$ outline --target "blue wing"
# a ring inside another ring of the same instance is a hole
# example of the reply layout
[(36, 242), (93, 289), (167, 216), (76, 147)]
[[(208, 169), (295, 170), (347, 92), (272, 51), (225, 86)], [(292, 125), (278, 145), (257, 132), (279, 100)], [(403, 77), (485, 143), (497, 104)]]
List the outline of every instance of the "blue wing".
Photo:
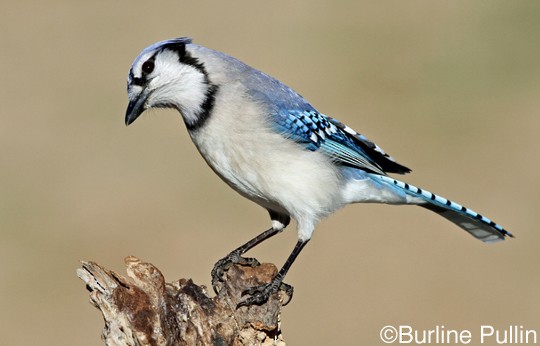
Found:
[(321, 150), (337, 163), (361, 169), (366, 171), (384, 175), (385, 172), (402, 174), (410, 172), (410, 169), (398, 163), (375, 144), (362, 135), (336, 120), (319, 113), (300, 95), (274, 78), (262, 72), (242, 64), (241, 72), (243, 76), (242, 82), (246, 85), (248, 92), (254, 100), (267, 106), (276, 130), (284, 136), (304, 145), (309, 150), (314, 151)]
[(350, 166), (378, 174), (389, 172), (402, 174), (410, 172), (410, 169), (398, 163), (375, 144), (362, 135), (336, 120), (312, 110), (300, 111), (292, 110), (290, 111), (281, 111), (274, 115), (276, 129), (285, 136), (297, 142), (305, 145), (307, 149), (312, 151), (321, 150), (337, 163)]

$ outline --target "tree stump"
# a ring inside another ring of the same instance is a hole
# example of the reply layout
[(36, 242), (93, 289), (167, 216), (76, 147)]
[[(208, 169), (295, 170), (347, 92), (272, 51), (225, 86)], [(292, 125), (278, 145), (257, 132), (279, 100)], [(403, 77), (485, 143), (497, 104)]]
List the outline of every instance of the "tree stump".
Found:
[(213, 298), (209, 297), (205, 287), (194, 284), (191, 279), (181, 279), (167, 284), (162, 274), (153, 264), (143, 262), (136, 257), (127, 257), (125, 261), (128, 278), (123, 277), (93, 262), (82, 262), (82, 266), (77, 270), (77, 274), (86, 284), (92, 304), (101, 311), (105, 322), (102, 337), (106, 345), (124, 346), (155, 345), (275, 345), (284, 346), (280, 325), (280, 317), (283, 301), (289, 298), (284, 292), (276, 292), (264, 305), (235, 308), (241, 300), (241, 293), (249, 287), (269, 283), (278, 271), (273, 264), (265, 264), (255, 267), (234, 265), (227, 271), (219, 294)]

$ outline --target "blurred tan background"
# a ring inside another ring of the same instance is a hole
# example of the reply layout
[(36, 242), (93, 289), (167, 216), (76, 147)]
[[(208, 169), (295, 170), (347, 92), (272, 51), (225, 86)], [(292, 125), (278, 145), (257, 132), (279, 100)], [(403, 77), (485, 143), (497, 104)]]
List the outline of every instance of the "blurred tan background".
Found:
[[(98, 1), (57, 1), (5, 2), (0, 13), (0, 117), (0, 262), (0, 324), (3, 345), (101, 345), (102, 315), (88, 303), (88, 294), (75, 272), (80, 260), (94, 260), (123, 274), (123, 257), (133, 254), (160, 267), (169, 282), (185, 276), (207, 285), (213, 262), (270, 225), (265, 211), (234, 193), (208, 169), (190, 141), (179, 115), (173, 111), (152, 111), (128, 128), (124, 127), (126, 75), (133, 59), (145, 46), (162, 39), (192, 35), (196, 42), (228, 53), (280, 79), (306, 97), (319, 111), (337, 118), (372, 139), (414, 172), (404, 179), (471, 207), (509, 228), (518, 238), (494, 245), (484, 245), (445, 220), (421, 208), (374, 205), (351, 205), (320, 224), (314, 237), (285, 280), (295, 286), (295, 299), (284, 309), (283, 332), (289, 345), (378, 345), (381, 326), (405, 324), (423, 330), (443, 325), (448, 329), (470, 329), (475, 337), (481, 324), (503, 328), (516, 324), (540, 332), (540, 185), (538, 181), (540, 138), (540, 3), (533, 1), (445, 1), (369, 2), (347, 1)], [(289, 231), (257, 248), (250, 254), (281, 266), (295, 243), (294, 224)]]

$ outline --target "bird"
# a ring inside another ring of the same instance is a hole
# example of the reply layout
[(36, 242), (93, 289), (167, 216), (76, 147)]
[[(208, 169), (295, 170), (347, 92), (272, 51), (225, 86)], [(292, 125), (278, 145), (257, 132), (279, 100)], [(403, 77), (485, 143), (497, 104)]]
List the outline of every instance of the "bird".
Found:
[(173, 108), (180, 113), (188, 133), (206, 163), (224, 182), (241, 195), (266, 209), (272, 226), (215, 263), (211, 274), (214, 291), (218, 293), (225, 273), (234, 264), (253, 266), (260, 264), (256, 259), (243, 256), (246, 252), (267, 239), (283, 231), (293, 218), (297, 225), (297, 242), (284, 264), (270, 283), (249, 288), (244, 291), (237, 307), (263, 304), (276, 292), (281, 289), (292, 295), (292, 287), (282, 281), (301, 251), (310, 240), (318, 222), (346, 205), (357, 203), (381, 203), (393, 205), (417, 205), (432, 211), (454, 223), (474, 237), (486, 243), (498, 242), (513, 235), (489, 218), (457, 203), (421, 188), (393, 178), (389, 174), (405, 174), (411, 172), (409, 168), (399, 163), (376, 144), (343, 123), (318, 111), (301, 95), (281, 82), (227, 54), (196, 44), (188, 36), (161, 41), (146, 47), (135, 59), (129, 71), (127, 83), (128, 103), (124, 124), (130, 125), (145, 111), (152, 108)]

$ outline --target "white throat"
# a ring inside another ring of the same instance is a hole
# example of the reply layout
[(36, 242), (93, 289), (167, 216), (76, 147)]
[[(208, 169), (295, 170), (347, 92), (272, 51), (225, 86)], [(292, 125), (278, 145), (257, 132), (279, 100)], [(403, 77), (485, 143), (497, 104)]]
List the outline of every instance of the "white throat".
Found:
[(160, 68), (161, 73), (150, 81), (148, 87), (151, 95), (147, 101), (147, 106), (152, 107), (170, 107), (178, 109), (188, 125), (196, 124), (203, 110), (203, 106), (208, 96), (208, 92), (210, 87), (204, 74), (194, 66), (182, 64), (180, 67), (176, 61), (173, 63), (164, 63)]

